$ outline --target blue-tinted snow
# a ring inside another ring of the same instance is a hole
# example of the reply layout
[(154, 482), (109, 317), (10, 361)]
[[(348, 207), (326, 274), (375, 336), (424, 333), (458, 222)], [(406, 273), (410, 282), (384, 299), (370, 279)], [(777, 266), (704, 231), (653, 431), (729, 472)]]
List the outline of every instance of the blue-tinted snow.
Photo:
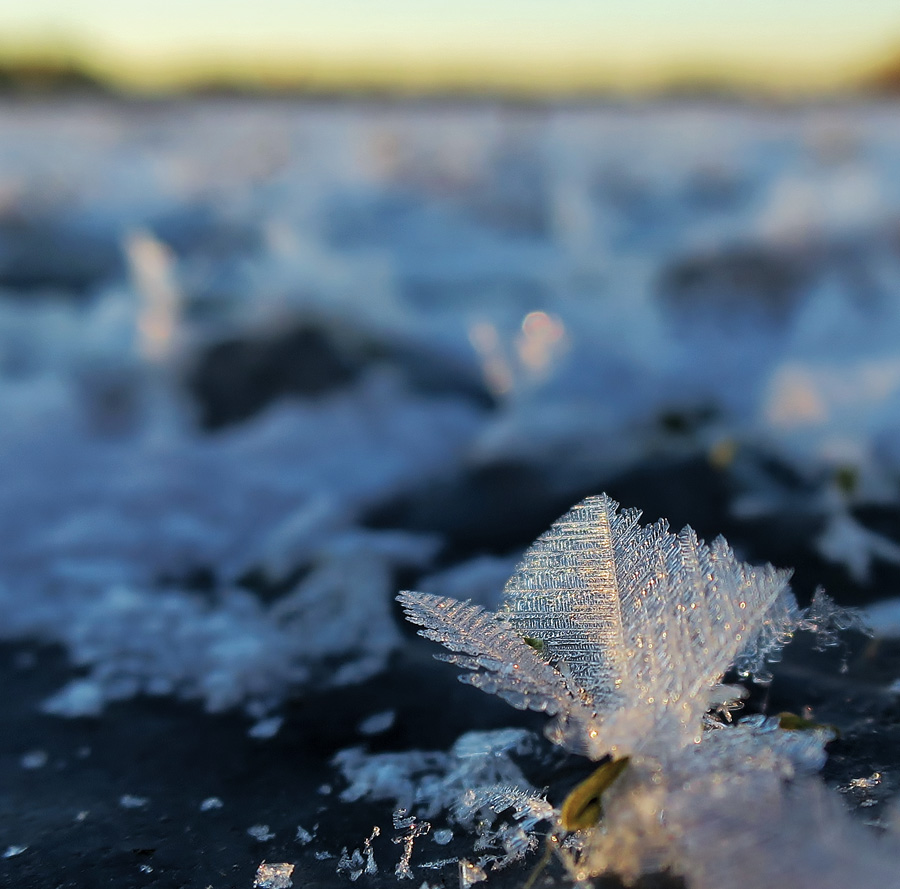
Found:
[[(705, 417), (688, 446), (700, 450), (746, 443), (774, 454), (814, 481), (849, 467), (859, 499), (895, 499), (900, 443), (900, 121), (892, 104), (775, 109), (689, 106), (554, 108), (218, 102), (150, 106), (9, 104), (0, 109), (0, 630), (6, 638), (36, 635), (63, 643), (88, 673), (47, 704), (58, 712), (97, 712), (107, 700), (141, 691), (201, 697), (212, 708), (248, 703), (263, 716), (293, 683), (319, 680), (315, 666), (325, 655), (346, 662), (338, 682), (377, 671), (396, 640), (388, 603), (397, 568), (427, 569), (440, 540), (358, 529), (363, 510), (413, 484), (483, 461), (521, 458), (563, 473), (615, 471), (683, 443), (661, 433), (660, 417), (677, 410)], [(258, 337), (302, 323), (364, 337), (377, 348), (403, 344), (481, 378), (499, 402), (493, 412), (449, 391), (438, 397), (417, 392), (396, 367), (373, 366), (350, 384), (316, 398), (281, 399), (245, 422), (206, 434), (180, 381), (202, 349), (226, 337)], [(250, 572), (293, 586), (284, 600), (266, 604), (240, 586)], [(496, 565), (481, 562), (470, 569), (491, 595)], [(196, 571), (213, 572), (212, 592), (194, 589)], [(764, 508), (779, 509), (778, 497), (752, 491)]]

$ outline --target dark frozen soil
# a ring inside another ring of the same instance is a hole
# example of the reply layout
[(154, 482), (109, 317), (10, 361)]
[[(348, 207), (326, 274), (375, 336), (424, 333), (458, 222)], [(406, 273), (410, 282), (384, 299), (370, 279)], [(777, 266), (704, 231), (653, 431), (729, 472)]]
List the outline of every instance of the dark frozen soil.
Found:
[[(361, 879), (370, 887), (396, 885), (393, 872), (400, 850), (391, 843), (389, 803), (343, 803), (337, 798), (343, 783), (328, 763), (336, 750), (366, 741), (355, 728), (363, 717), (390, 707), (398, 712), (394, 727), (367, 743), (374, 750), (446, 749), (461, 731), (521, 724), (539, 727), (541, 718), (518, 712), (455, 681), (453, 669), (430, 659), (431, 647), (412, 641), (387, 674), (362, 686), (291, 701), (282, 730), (270, 740), (248, 738), (249, 719), (235, 714), (208, 715), (196, 704), (143, 698), (112, 706), (100, 719), (63, 720), (39, 713), (39, 703), (72, 674), (59, 649), (20, 644), (0, 647), (0, 676), (8, 700), (0, 746), (0, 850), (26, 846), (20, 854), (0, 860), (0, 884), (25, 889), (100, 887), (250, 887), (261, 861), (294, 863), (294, 885), (308, 888), (350, 885), (335, 871), (341, 847), (358, 848), (377, 823), (383, 830), (374, 847), (381, 872)], [(885, 678), (900, 675), (900, 644), (867, 644), (857, 637), (846, 674), (839, 671), (839, 656), (820, 655), (801, 645), (784, 662), (770, 691), (757, 693), (750, 705), (776, 712), (814, 702), (818, 718), (838, 722), (844, 733), (833, 745), (824, 778), (834, 787), (879, 772), (884, 778), (876, 788), (845, 791), (846, 799), (864, 820), (877, 824), (887, 800), (897, 791), (900, 768), (900, 704), (884, 692)], [(428, 836), (418, 846), (413, 864), (472, 853), (470, 837), (439, 847)], [(454, 866), (437, 871), (416, 868), (416, 884), (458, 885)], [(531, 774), (533, 780), (552, 785), (577, 780), (577, 763), (570, 762), (555, 774)], [(527, 867), (493, 875), (490, 885), (501, 888), (522, 885)], [(44, 766), (23, 768), (23, 757), (37, 750), (47, 754)], [(266, 825), (273, 838), (261, 842), (247, 833), (254, 825)], [(295, 841), (298, 825), (317, 834), (308, 846)], [(201, 803), (210, 797), (220, 797), (223, 807), (201, 812)], [(119, 801), (130, 795), (147, 801), (130, 809)], [(678, 885), (676, 880), (659, 877), (645, 885)], [(560, 884), (560, 876), (549, 873), (542, 884)], [(317, 860), (324, 851), (336, 857)]]

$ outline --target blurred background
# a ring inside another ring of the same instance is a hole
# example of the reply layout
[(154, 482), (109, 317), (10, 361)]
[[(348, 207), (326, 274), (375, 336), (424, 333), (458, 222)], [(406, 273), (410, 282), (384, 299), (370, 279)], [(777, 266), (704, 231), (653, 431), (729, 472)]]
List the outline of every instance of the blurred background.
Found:
[(492, 602), (525, 546), (578, 498), (601, 491), (708, 536), (724, 531), (743, 557), (794, 566), (801, 601), (821, 582), (845, 604), (889, 600), (900, 571), (900, 11), (886, 0), (855, 6), (794, 0), (725, 6), (694, 0), (624, 4), (577, 0), (317, 2), (33, 2), (0, 9), (0, 634), (60, 644), (76, 670), (42, 705), (53, 714), (83, 716), (140, 693), (200, 699), (212, 711), (240, 705), (262, 720), (303, 687), (358, 682), (383, 671), (403, 640), (392, 598), (402, 585)]

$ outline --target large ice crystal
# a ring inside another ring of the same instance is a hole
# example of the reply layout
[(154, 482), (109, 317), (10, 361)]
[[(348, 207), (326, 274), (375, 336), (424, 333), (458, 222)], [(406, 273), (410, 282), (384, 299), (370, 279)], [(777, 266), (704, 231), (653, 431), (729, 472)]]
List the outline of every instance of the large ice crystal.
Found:
[(495, 614), (454, 600), (407, 592), (399, 597), (410, 620), (424, 626), (422, 633), (456, 652), (446, 658), (475, 672), (463, 679), (489, 692), (497, 693), (517, 707), (544, 711), (557, 717), (547, 734), (563, 746), (596, 759), (608, 754), (620, 756), (641, 752), (663, 757), (698, 738), (716, 685), (732, 665), (747, 674), (764, 670), (765, 656), (783, 644), (802, 618), (788, 586), (789, 571), (752, 567), (738, 561), (722, 537), (706, 546), (689, 527), (673, 535), (664, 520), (642, 527), (639, 510), (618, 511), (618, 505), (605, 495), (589, 498), (572, 509), (535, 542), (505, 587), (503, 607)]
[[(441, 657), (472, 671), (461, 678), (520, 707), (555, 716), (546, 733), (553, 742), (604, 763), (563, 800), (554, 802), (522, 783), (481, 782), (469, 772), (463, 797), (443, 800), (452, 822), (476, 830), (477, 868), (495, 869), (519, 860), (539, 846), (538, 824), (549, 825), (544, 863), (554, 854), (577, 883), (609, 871), (630, 882), (645, 874), (668, 870), (683, 877), (692, 889), (711, 889), (727, 881), (748, 889), (788, 882), (797, 887), (895, 886), (896, 838), (877, 839), (851, 820), (812, 775), (825, 764), (825, 744), (836, 736), (833, 729), (791, 716), (753, 716), (734, 723), (730, 712), (742, 689), (720, 685), (726, 670), (768, 679), (764, 665), (799, 628), (817, 633), (820, 645), (835, 644), (837, 630), (855, 625), (855, 618), (818, 591), (811, 607), (801, 612), (788, 586), (789, 572), (741, 563), (722, 538), (705, 545), (689, 527), (674, 535), (663, 521), (642, 527), (638, 510), (623, 510), (605, 494), (579, 503), (534, 543), (505, 587), (503, 605), (497, 613), (446, 598), (405, 591), (399, 597), (410, 620), (422, 626), (421, 634), (444, 644), (453, 653)], [(449, 759), (430, 785), (446, 788), (452, 769)], [(504, 810), (512, 810), (513, 822), (493, 823)]]

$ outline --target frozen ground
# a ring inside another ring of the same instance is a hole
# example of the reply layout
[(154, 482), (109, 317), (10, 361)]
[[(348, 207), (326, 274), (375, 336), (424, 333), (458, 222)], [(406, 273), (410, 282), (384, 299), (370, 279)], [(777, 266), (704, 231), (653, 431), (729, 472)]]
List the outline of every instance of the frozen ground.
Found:
[[(46, 725), (70, 725), (59, 717), (98, 717), (140, 695), (194, 699), (207, 711), (244, 709), (258, 737), (292, 719), (297, 698), (395, 673), (411, 642), (399, 627), (391, 596), (402, 585), (492, 604), (523, 547), (577, 499), (600, 490), (710, 536), (723, 531), (745, 557), (796, 567), (801, 601), (821, 582), (847, 605), (896, 596), (900, 550), (900, 123), (895, 104), (780, 109), (717, 106), (551, 107), (250, 103), (223, 101), (158, 104), (8, 104), (0, 107), (0, 630), (12, 665), (27, 646), (53, 644), (53, 669), (27, 685)], [(31, 846), (0, 865), (20, 864), (47, 839), (10, 832), (9, 847)], [(13, 741), (12, 761), (30, 751)]]

